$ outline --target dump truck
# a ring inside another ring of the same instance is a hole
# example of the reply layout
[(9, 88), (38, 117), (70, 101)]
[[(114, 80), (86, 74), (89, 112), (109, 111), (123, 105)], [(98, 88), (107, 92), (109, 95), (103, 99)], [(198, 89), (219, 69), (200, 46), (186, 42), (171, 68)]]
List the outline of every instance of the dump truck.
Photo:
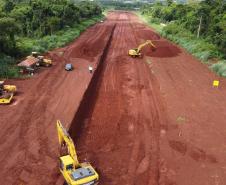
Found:
[[(58, 119), (57, 124), (57, 128), (58, 136), (60, 147), (60, 152), (61, 154), (59, 158), (59, 169), (65, 180), (65, 182), (69, 185), (95, 185), (98, 183), (99, 177), (98, 173), (95, 170), (91, 165), (91, 164), (87, 162), (79, 163), (77, 155), (73, 141), (66, 130), (62, 125), (60, 121)], [(62, 150), (63, 152), (65, 148), (67, 150), (66, 154), (62, 154)]]

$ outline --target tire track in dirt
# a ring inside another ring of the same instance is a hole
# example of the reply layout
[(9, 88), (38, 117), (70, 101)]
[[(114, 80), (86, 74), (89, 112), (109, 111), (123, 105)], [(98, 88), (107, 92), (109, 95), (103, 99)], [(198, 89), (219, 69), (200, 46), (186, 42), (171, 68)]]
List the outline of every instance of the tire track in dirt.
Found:
[(116, 27), (111, 46), (107, 57), (102, 79), (98, 88), (97, 94), (95, 102), (94, 107), (90, 109), (83, 109), (84, 119), (79, 123), (80, 118), (77, 124), (84, 124), (83, 130), (74, 129), (71, 135), (80, 133), (76, 140), (78, 153), (81, 159), (90, 161), (93, 165), (97, 167), (101, 177), (100, 184), (126, 184), (130, 185), (139, 183), (153, 185), (158, 185), (159, 181), (159, 150), (160, 118), (161, 108), (161, 97), (157, 96), (159, 88), (154, 78), (150, 75), (151, 73), (147, 65), (140, 59), (134, 59), (125, 56), (129, 49), (137, 45), (136, 36), (130, 21), (131, 14), (121, 12), (119, 17), (123, 18), (123, 22), (118, 22)]

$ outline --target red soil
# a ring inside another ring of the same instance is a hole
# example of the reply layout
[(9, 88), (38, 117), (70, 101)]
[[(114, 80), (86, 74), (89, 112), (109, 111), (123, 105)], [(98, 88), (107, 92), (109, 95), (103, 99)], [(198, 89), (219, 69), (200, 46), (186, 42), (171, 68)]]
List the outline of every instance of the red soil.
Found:
[[(138, 184), (159, 185), (201, 185), (224, 184), (226, 180), (226, 146), (224, 142), (226, 138), (225, 132), (226, 128), (225, 120), (226, 116), (226, 80), (215, 76), (207, 67), (196, 60), (184, 50), (160, 37), (137, 19), (135, 15), (125, 12), (111, 12), (105, 22), (91, 27), (74, 42), (67, 47), (50, 52), (54, 64), (52, 68), (44, 70), (39, 74), (28, 80), (11, 80), (7, 82), (18, 85), (19, 92), (14, 103), (8, 106), (0, 106), (0, 134), (2, 138), (0, 142), (0, 184), (28, 184), (41, 185), (54, 184), (62, 179), (57, 168), (58, 143), (55, 126), (56, 119), (60, 119), (70, 132), (76, 144), (80, 161), (88, 160), (96, 167), (100, 175), (100, 185)], [(154, 38), (157, 49), (154, 53), (149, 48), (144, 48), (144, 57), (135, 59), (127, 56), (128, 50), (136, 47), (145, 40)], [(75, 64), (75, 70), (71, 72), (64, 71), (65, 62)], [(213, 79), (220, 79), (220, 86), (217, 90), (211, 87)], [(89, 64), (97, 67), (92, 79), (88, 69)]]

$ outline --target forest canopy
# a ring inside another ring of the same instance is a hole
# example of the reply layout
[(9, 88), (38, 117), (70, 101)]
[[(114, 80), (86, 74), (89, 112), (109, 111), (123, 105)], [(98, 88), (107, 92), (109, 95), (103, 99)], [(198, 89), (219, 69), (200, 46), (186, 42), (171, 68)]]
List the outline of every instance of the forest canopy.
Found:
[(15, 38), (18, 37), (22, 37), (37, 38), (52, 34), (57, 31), (73, 25), (76, 23), (80, 23), (83, 19), (87, 19), (97, 15), (100, 15), (102, 11), (100, 7), (96, 3), (88, 1), (82, 1), (75, 3), (68, 0), (8, 0), (0, 0), (0, 54), (3, 53), (7, 55), (14, 56), (18, 55)]
[(152, 5), (147, 5), (143, 6), (142, 11), (141, 9), (142, 14), (149, 15), (152, 17), (152, 22), (164, 22), (169, 24), (164, 29), (165, 32), (169, 34), (176, 34), (179, 32), (183, 33), (184, 30), (189, 30), (193, 34), (197, 36), (197, 38), (203, 38), (208, 42), (214, 44), (222, 53), (225, 58), (226, 52), (226, 0), (204, 0), (199, 3), (196, 1), (190, 1), (190, 3), (184, 4), (180, 4), (176, 3), (172, 0), (167, 0), (167, 3), (163, 4), (159, 2)]

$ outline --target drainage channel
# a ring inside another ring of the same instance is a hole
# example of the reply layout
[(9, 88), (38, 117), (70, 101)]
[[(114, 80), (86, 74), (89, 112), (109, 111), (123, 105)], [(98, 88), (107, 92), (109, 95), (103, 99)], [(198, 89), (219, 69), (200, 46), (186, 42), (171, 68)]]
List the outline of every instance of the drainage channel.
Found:
[(91, 117), (98, 93), (98, 90), (100, 86), (104, 72), (105, 68), (105, 61), (109, 50), (116, 25), (117, 24), (115, 24), (112, 29), (108, 40), (100, 57), (98, 66), (94, 73), (92, 78), (87, 89), (84, 94), (76, 113), (70, 125), (69, 132), (70, 135), (75, 143), (77, 143), (80, 137), (83, 130), (85, 121)]

